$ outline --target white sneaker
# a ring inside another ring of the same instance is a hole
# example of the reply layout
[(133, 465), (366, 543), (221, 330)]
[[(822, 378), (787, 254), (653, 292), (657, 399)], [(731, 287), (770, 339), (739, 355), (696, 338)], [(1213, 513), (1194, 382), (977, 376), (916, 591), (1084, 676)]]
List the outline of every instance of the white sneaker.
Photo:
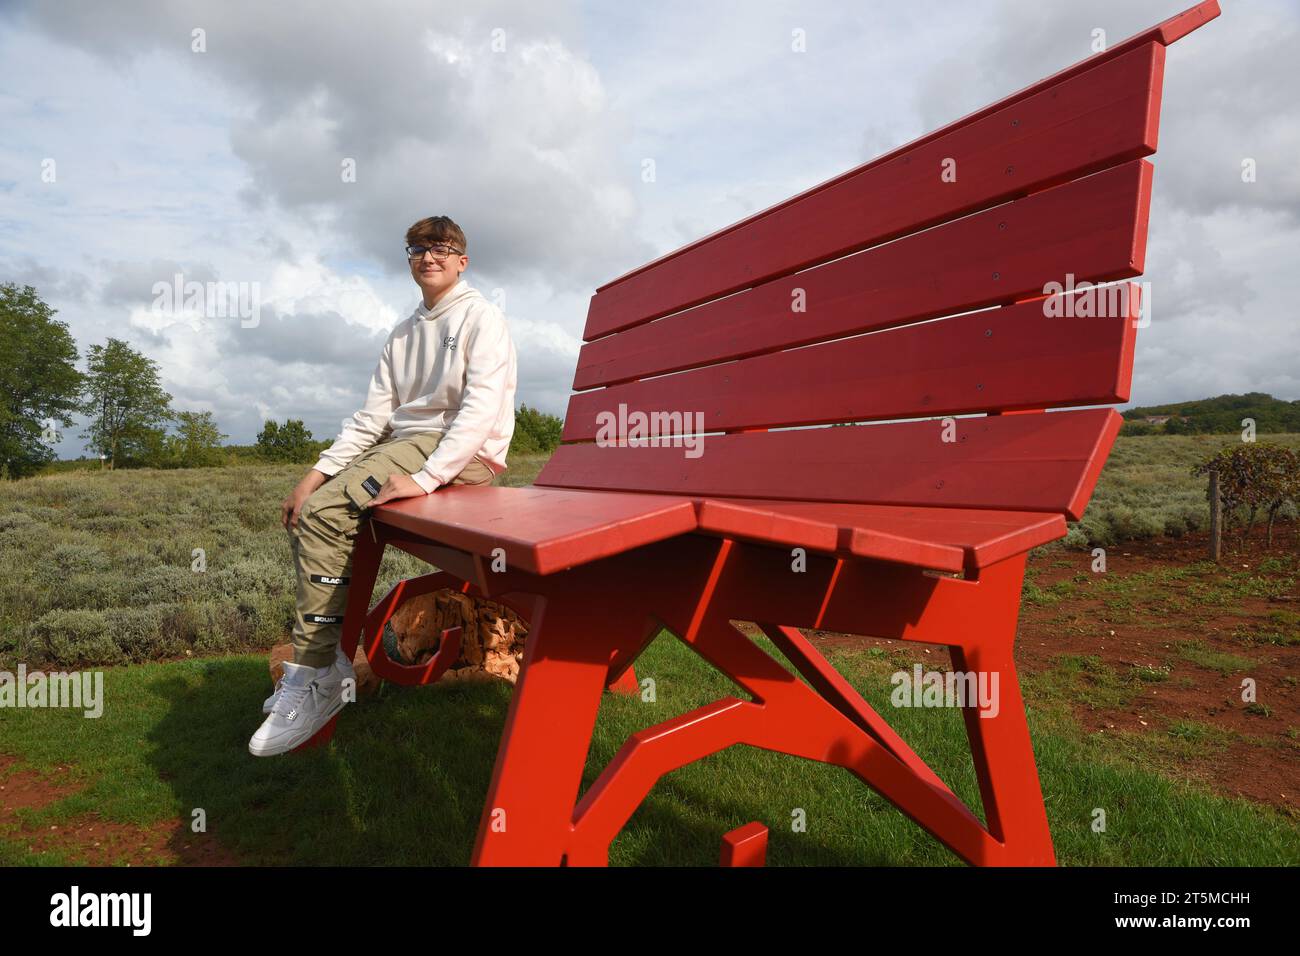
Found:
[(285, 662), (284, 676), (270, 714), (249, 741), (249, 752), (256, 756), (270, 756), (289, 752), (309, 740), (338, 713), (348, 701), (344, 697), (345, 679), (351, 677), (355, 689), (355, 676), (349, 661), (345, 669), (337, 658), (335, 663), (323, 669)]
[[(262, 712), (269, 715), (272, 711), (274, 704), (280, 693), (284, 681), (283, 675), (276, 681), (272, 694), (264, 701)], [(355, 673), (349, 660), (345, 657), (340, 645), (336, 649), (336, 666), (343, 668), (346, 676), (355, 678)]]

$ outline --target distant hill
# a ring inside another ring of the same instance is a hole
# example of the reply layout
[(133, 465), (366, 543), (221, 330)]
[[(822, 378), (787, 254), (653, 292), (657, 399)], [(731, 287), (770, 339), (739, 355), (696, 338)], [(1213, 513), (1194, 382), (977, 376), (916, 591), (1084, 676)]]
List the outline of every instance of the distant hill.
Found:
[[(1155, 406), (1136, 407), (1123, 412), (1125, 434), (1161, 434), (1225, 433), (1240, 432), (1244, 418), (1254, 419), (1257, 433), (1300, 432), (1300, 401), (1284, 401), (1263, 393), (1247, 393), (1242, 395), (1230, 394), (1199, 400)], [(1166, 419), (1148, 423), (1148, 419)]]

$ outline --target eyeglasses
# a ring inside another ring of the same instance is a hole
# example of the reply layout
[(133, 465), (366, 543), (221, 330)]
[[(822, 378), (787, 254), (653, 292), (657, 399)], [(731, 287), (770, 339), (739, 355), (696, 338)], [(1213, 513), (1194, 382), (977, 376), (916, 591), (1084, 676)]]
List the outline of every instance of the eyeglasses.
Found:
[(435, 261), (442, 261), (452, 254), (463, 254), (458, 248), (445, 244), (438, 244), (431, 247), (420, 245), (410, 245), (405, 248), (410, 261), (420, 261), (426, 252), (430, 252)]

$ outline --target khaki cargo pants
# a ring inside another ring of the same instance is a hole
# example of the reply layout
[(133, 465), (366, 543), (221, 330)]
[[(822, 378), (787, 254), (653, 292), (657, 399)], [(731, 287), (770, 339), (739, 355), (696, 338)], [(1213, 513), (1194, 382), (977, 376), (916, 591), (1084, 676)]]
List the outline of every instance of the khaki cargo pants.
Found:
[[(292, 639), (295, 663), (323, 668), (334, 660), (346, 606), (352, 566), (352, 553), (357, 535), (370, 516), (360, 505), (371, 500), (391, 474), (412, 474), (421, 468), (442, 437), (436, 432), (407, 439), (381, 441), (328, 480), (303, 503), (296, 527), (291, 529), (291, 546), (297, 573), (297, 607)], [(494, 477), (491, 469), (476, 457), (450, 484), (489, 484)]]

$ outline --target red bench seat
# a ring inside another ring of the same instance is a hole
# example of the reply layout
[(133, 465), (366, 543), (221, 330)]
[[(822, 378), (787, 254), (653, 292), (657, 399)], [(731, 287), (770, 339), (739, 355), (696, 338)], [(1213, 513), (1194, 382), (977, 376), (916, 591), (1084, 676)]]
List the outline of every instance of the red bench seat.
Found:
[(457, 486), (424, 498), (408, 499), (385, 509), (383, 523), (422, 538), (489, 559), (501, 548), (509, 565), (544, 576), (644, 545), (694, 531), (825, 553), (880, 559), (948, 572), (979, 568), (1062, 537), (1066, 529), (1062, 514), (989, 509), (921, 507), (736, 498), (694, 498), (621, 492), (590, 492), (568, 489)]

